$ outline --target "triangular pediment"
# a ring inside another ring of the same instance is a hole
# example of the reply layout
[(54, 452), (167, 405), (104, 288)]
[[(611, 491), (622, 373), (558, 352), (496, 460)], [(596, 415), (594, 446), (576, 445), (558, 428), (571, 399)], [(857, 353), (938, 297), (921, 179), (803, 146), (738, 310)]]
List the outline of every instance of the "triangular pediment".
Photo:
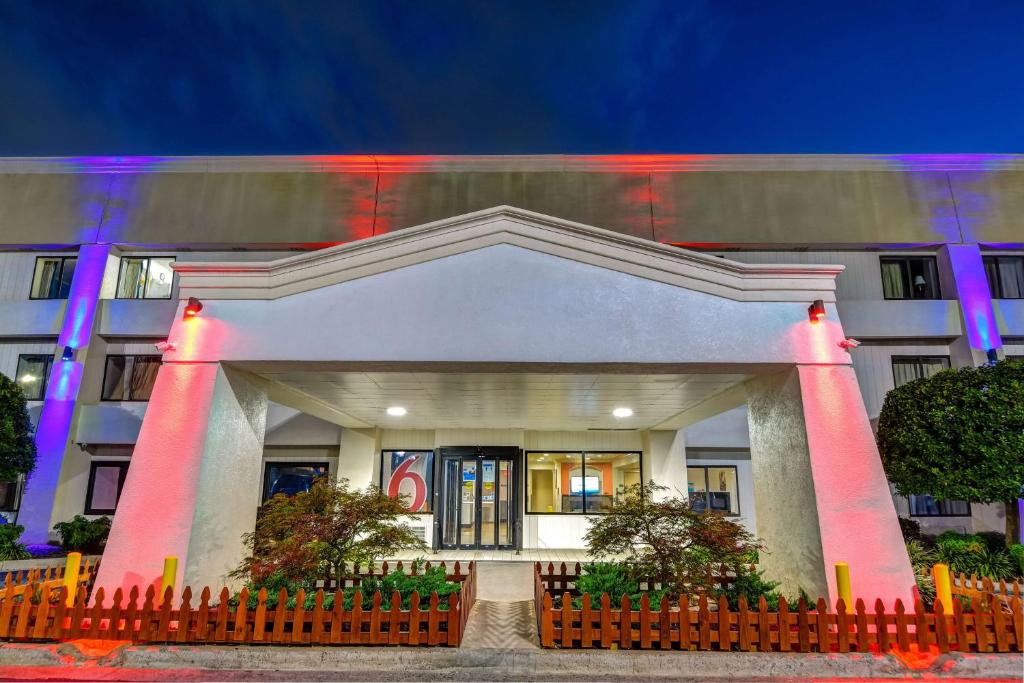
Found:
[(506, 244), (643, 278), (739, 301), (834, 301), (835, 279), (843, 266), (746, 264), (507, 206), (500, 206), (354, 242), (267, 262), (249, 263), (176, 263), (182, 297), (193, 296), (211, 299), (275, 299), (494, 246)]

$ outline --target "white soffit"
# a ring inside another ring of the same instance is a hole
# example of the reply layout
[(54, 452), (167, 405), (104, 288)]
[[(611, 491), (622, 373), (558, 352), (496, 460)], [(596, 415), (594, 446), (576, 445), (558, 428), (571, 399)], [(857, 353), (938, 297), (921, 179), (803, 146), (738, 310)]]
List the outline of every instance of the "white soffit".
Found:
[(180, 295), (214, 299), (274, 299), (500, 244), (508, 244), (688, 289), (739, 301), (835, 301), (835, 279), (844, 266), (812, 265), (746, 264), (511, 207), (501, 206), (345, 244), (264, 263), (217, 263), (175, 262), (174, 268), (180, 275)]

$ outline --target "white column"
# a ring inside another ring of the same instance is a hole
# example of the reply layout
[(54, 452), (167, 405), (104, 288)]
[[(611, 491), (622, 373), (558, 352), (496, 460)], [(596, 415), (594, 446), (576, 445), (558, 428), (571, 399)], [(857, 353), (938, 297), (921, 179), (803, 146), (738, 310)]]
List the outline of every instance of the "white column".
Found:
[(232, 584), (227, 575), (245, 555), (241, 535), (254, 529), (259, 497), (259, 484), (267, 405), (265, 393), (249, 375), (212, 363), (168, 363), (160, 369), (132, 459), (97, 581), (109, 591), (119, 587), (158, 585), (165, 556), (178, 556), (178, 589), (188, 584), (196, 594), (206, 585), (217, 591), (222, 586)]
[(686, 445), (683, 429), (670, 431), (666, 430), (649, 431), (649, 446), (646, 450), (648, 465), (644, 474), (645, 481), (652, 481), (659, 485), (667, 487), (666, 496), (675, 496), (686, 499), (688, 495)]
[(761, 560), (769, 577), (782, 581), (785, 592), (792, 593), (801, 588), (813, 597), (828, 596), (833, 603), (837, 597), (833, 564), (842, 560), (850, 565), (852, 593), (870, 604), (879, 597), (889, 606), (898, 598), (911, 605), (914, 581), (892, 500), (852, 366), (800, 366), (785, 373), (757, 378), (747, 384), (750, 439), (759, 534), (768, 547)]
[(380, 430), (376, 428), (361, 429), (345, 428), (341, 432), (338, 466), (338, 479), (346, 478), (352, 488), (363, 489), (370, 485), (379, 483), (379, 470)]

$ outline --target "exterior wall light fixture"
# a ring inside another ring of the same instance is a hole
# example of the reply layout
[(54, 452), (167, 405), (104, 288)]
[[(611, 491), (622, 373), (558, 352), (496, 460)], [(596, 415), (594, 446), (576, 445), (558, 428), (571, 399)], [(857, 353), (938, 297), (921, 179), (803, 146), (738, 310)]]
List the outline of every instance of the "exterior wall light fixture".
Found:
[(808, 308), (808, 314), (810, 323), (817, 324), (820, 320), (826, 316), (826, 312), (823, 300), (819, 299), (813, 302)]
[(196, 316), (204, 308), (202, 303), (197, 297), (189, 297), (184, 311), (183, 319), (187, 320)]
[(73, 361), (75, 358), (75, 350), (70, 346), (65, 346), (62, 353), (61, 357), (62, 361)]

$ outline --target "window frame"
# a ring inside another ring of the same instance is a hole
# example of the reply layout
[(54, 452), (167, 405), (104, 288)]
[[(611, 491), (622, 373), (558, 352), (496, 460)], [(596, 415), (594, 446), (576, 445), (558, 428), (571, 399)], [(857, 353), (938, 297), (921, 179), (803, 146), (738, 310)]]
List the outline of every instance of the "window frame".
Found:
[[(176, 261), (176, 256), (156, 255), (147, 255), (145, 256), (121, 256), (119, 259), (117, 280), (114, 292), (114, 298), (117, 300), (169, 300), (173, 298), (174, 292), (174, 283), (175, 277), (173, 273), (169, 291), (167, 297), (152, 297), (148, 295), (149, 283), (148, 277), (151, 259), (169, 259), (172, 263)], [(145, 261), (143, 296), (139, 297), (126, 297), (120, 295), (122, 280), (124, 276), (125, 268), (125, 262), (134, 260)]]
[(936, 503), (949, 502), (957, 502), (966, 503), (967, 507), (967, 514), (947, 514), (943, 513), (935, 514), (921, 514), (913, 512), (913, 504), (910, 498), (915, 498), (921, 495), (930, 495), (928, 494), (918, 494), (911, 496), (906, 496), (908, 507), (908, 516), (915, 518), (963, 518), (972, 516), (972, 509), (970, 501), (957, 500), (941, 501), (935, 501)]
[(583, 494), (583, 509), (579, 512), (530, 512), (529, 507), (529, 499), (527, 487), (527, 482), (529, 475), (529, 455), (534, 453), (549, 454), (581, 454), (581, 467), (584, 478), (586, 474), (586, 457), (588, 453), (596, 455), (611, 454), (638, 455), (640, 468), (640, 484), (644, 485), (643, 463), (644, 459), (643, 451), (627, 449), (621, 450), (601, 450), (567, 449), (563, 450), (553, 449), (523, 450), (523, 465), (522, 490), (524, 514), (533, 515), (555, 515), (568, 516), (605, 515), (609, 512), (587, 512), (585, 487)]
[(20, 502), (24, 481), (24, 475), (18, 475), (13, 479), (2, 482), (4, 484), (13, 485), (9, 490), (10, 503), (8, 507), (8, 501), (4, 498), (0, 498), (0, 512), (11, 513), (18, 512), (20, 507)]
[[(942, 292), (936, 255), (879, 255), (879, 273), (881, 278), (883, 299), (889, 301), (921, 301), (942, 300)], [(891, 297), (886, 295), (884, 283), (884, 265), (888, 262), (906, 263), (904, 286), (908, 292), (913, 292), (913, 284), (908, 263), (913, 260), (928, 260), (933, 264), (935, 276), (934, 288), (935, 292), (935, 297)]]
[(260, 507), (266, 504), (270, 499), (267, 495), (269, 491), (269, 470), (271, 466), (284, 466), (296, 468), (306, 467), (307, 468), (313, 468), (324, 467), (325, 471), (322, 476), (330, 479), (331, 475), (330, 460), (314, 461), (269, 460), (265, 460), (264, 464), (262, 484), (261, 488)]
[[(740, 480), (738, 472), (738, 466), (726, 464), (718, 465), (697, 465), (686, 463), (686, 469), (702, 469), (704, 472), (704, 492), (706, 499), (706, 506), (704, 512), (716, 512), (711, 509), (707, 498), (707, 494), (711, 493), (708, 472), (709, 469), (733, 469), (736, 483), (736, 504), (737, 512), (717, 513), (730, 518), (742, 517), (742, 507), (740, 493)], [(690, 498), (691, 494), (687, 490), (687, 497)]]
[(435, 488), (437, 483), (435, 479), (437, 467), (438, 453), (437, 449), (429, 448), (399, 448), (381, 448), (379, 452), (380, 457), (379, 460), (380, 465), (378, 475), (378, 488), (387, 495), (383, 485), (384, 477), (384, 463), (385, 453), (401, 452), (426, 453), (428, 452), (433, 454), (430, 466), (430, 472), (426, 482), (430, 488), (427, 497), (427, 501), (431, 507), (430, 511), (414, 512), (407, 513), (410, 515), (433, 515), (438, 513), (434, 510), (435, 500)]
[[(982, 254), (983, 265), (988, 283), (991, 298), (995, 300), (1011, 300), (1016, 301), (1024, 299), (1024, 293), (1019, 297), (1008, 297), (1004, 296), (1000, 271), (1000, 259), (1012, 259), (1020, 262), (1023, 269), (1024, 267), (1024, 255), (1010, 254)], [(994, 267), (996, 272), (995, 282), (988, 278), (988, 267), (991, 263)]]
[[(106, 398), (105, 393), (107, 376), (109, 368), (109, 362), (111, 358), (153, 358), (162, 359), (162, 356), (158, 354), (135, 354), (115, 353), (105, 355), (104, 371), (101, 386), (100, 384), (101, 394), (100, 398), (101, 402), (111, 402), (116, 403), (135, 402), (148, 403), (150, 399), (137, 399), (133, 397), (120, 399), (114, 398)], [(135, 371), (135, 363), (131, 363), (131, 371), (133, 375)], [(130, 384), (131, 380), (129, 378), (129, 390), (131, 389)]]
[(66, 267), (66, 262), (70, 259), (76, 260), (76, 268), (77, 266), (78, 254), (70, 255), (37, 255), (29, 284), (29, 300), (35, 300), (39, 301), (50, 300), (67, 300), (70, 293), (70, 283), (68, 295), (62, 296), (35, 296), (34, 289), (37, 271), (41, 260), (46, 259), (60, 259), (60, 270), (56, 278), (59, 281), (63, 279), (63, 273)]
[[(91, 460), (84, 510), (84, 515), (116, 515), (116, 507), (123, 492), (124, 485), (131, 460)], [(114, 509), (91, 508), (97, 470), (101, 467), (116, 467), (120, 470), (115, 505)]]
[(51, 373), (54, 360), (54, 354), (36, 353), (28, 353), (26, 354), (19, 354), (16, 366), (14, 379), (16, 383), (19, 374), (18, 370), (21, 365), (22, 358), (35, 358), (37, 357), (45, 359), (45, 367), (42, 380), (40, 395), (37, 399), (26, 396), (26, 401), (44, 401), (46, 397), (50, 373)]
[(952, 368), (950, 355), (943, 355), (939, 354), (931, 355), (890, 355), (890, 366), (894, 383), (894, 388), (898, 388), (900, 385), (896, 376), (896, 364), (898, 360), (913, 360), (919, 362), (924, 359), (930, 359), (934, 360), (938, 359), (945, 360), (946, 364), (944, 370), (948, 370)]

